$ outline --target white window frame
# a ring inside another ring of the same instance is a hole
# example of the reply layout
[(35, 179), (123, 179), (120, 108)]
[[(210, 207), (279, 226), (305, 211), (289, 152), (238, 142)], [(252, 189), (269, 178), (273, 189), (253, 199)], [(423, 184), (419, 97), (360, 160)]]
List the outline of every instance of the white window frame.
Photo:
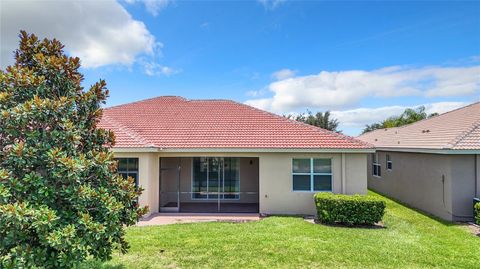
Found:
[[(381, 178), (381, 165), (379, 161), (378, 154), (379, 153), (373, 153), (372, 158), (372, 176), (374, 177)], [(375, 169), (376, 165), (378, 167), (377, 170), (380, 173), (375, 174)]]
[[(291, 179), (292, 185), (292, 191), (295, 192), (332, 192), (333, 190), (333, 163), (332, 158), (303, 158), (299, 157), (301, 158), (292, 158), (291, 165), (292, 163), (292, 175)], [(316, 176), (317, 175), (329, 175), (330, 177), (331, 189), (329, 190), (314, 190), (314, 176)], [(310, 190), (296, 190), (295, 191), (293, 181), (294, 183), (294, 176), (296, 175), (309, 175), (310, 177)], [(303, 173), (293, 172), (293, 161), (296, 159), (309, 159), (310, 161), (310, 172), (308, 173)], [(330, 164), (331, 172), (329, 173), (320, 173), (314, 172), (314, 161), (315, 159), (330, 160)]]
[(392, 162), (390, 154), (386, 154), (386, 167), (387, 169), (385, 170), (390, 171), (394, 170), (393, 169), (393, 160)]

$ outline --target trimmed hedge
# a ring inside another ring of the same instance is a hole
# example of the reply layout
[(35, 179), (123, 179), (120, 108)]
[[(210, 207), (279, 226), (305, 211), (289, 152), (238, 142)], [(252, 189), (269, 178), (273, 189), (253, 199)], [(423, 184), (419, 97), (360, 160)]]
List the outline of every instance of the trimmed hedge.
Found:
[(341, 224), (350, 226), (355, 225), (373, 225), (382, 220), (385, 211), (386, 205), (385, 201), (375, 197), (364, 195), (348, 195), (328, 193), (317, 193), (314, 197), (318, 215), (318, 218), (320, 222), (328, 224)]
[(476, 203), (475, 206), (475, 219), (477, 224), (480, 225), (480, 203)]

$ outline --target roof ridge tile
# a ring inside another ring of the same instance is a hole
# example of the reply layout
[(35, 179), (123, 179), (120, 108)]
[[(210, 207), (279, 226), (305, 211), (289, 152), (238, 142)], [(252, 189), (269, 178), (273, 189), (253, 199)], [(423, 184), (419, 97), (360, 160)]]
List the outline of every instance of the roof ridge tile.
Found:
[(102, 115), (102, 119), (104, 119), (112, 125), (117, 127), (118, 129), (122, 131), (133, 139), (140, 144), (142, 144), (148, 147), (155, 147), (155, 145), (133, 131), (123, 125), (112, 119), (108, 116), (104, 114)]
[(456, 137), (448, 144), (447, 145), (449, 149), (455, 148), (459, 143), (467, 137), (474, 131), (478, 128), (480, 128), (480, 119), (476, 121), (469, 127), (469, 128), (462, 133)]

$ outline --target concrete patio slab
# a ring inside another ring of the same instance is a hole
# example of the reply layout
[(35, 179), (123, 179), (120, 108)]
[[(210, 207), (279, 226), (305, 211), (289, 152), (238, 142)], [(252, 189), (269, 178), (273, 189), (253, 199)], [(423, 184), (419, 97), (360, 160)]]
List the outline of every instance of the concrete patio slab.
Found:
[(262, 219), (258, 213), (195, 213), (155, 213), (146, 218), (140, 220), (136, 226), (166, 225), (171, 224), (185, 223), (204, 222), (213, 222), (217, 221), (226, 222), (241, 222), (256, 221)]

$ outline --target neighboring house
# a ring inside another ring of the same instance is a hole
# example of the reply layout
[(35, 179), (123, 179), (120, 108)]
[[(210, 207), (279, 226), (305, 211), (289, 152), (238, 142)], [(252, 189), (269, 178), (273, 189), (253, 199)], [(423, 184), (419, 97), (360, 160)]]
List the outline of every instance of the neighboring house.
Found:
[(268, 214), (315, 214), (313, 194), (320, 191), (351, 194), (367, 192), (367, 156), (374, 151), (372, 145), (347, 136), (301, 123), (239, 103), (227, 100), (189, 100), (179, 97), (164, 96), (104, 109), (100, 127), (114, 131), (117, 140), (113, 150), (115, 156), (119, 161), (119, 174), (135, 177), (138, 185), (145, 189), (139, 200), (139, 204), (149, 206), (150, 213), (162, 211), (198, 212), (256, 212)]
[(421, 210), (447, 220), (459, 221), (470, 220), (473, 215), (473, 197), (479, 197), (480, 189), (480, 102), (405, 126), (394, 128), (376, 130), (362, 135), (357, 138), (375, 145), (377, 152), (369, 157), (368, 174), (368, 187)]

